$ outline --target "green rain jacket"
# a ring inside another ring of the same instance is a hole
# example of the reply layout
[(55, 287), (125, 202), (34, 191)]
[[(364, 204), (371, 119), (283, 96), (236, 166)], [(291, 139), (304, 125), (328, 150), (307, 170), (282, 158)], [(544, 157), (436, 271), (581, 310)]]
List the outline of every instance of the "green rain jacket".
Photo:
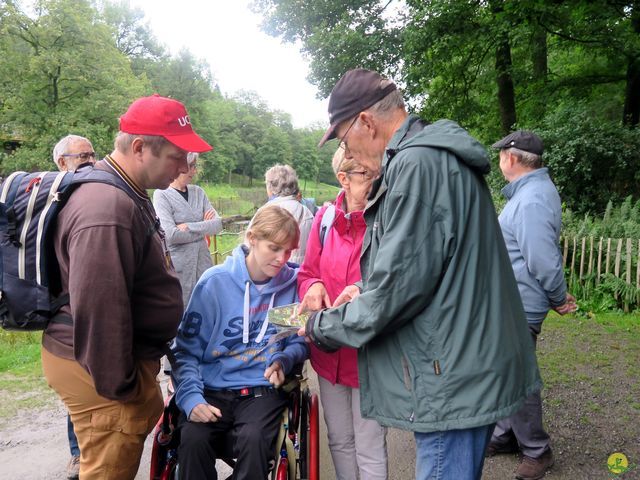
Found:
[(426, 126), (415, 116), (409, 116), (390, 141), (383, 160), (381, 178), (375, 182), (365, 212), (367, 227), (361, 256), (362, 294), (350, 302), (318, 313), (310, 324), (312, 340), (330, 349), (345, 346), (357, 347), (362, 415), (385, 425), (420, 432), (470, 428), (490, 424), (517, 411), (527, 396), (542, 388), (534, 350), (516, 283), (484, 174), (489, 172), (490, 167), (485, 149), (456, 123), (445, 119)]

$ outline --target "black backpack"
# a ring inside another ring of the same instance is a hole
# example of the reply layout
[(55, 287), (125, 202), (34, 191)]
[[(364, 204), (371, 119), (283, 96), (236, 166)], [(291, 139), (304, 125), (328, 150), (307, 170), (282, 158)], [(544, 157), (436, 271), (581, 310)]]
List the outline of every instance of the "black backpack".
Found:
[[(56, 315), (61, 307), (69, 302), (69, 295), (60, 295), (61, 289), (59, 267), (53, 246), (53, 237), (57, 216), (75, 189), (83, 183), (96, 182), (112, 185), (124, 191), (135, 201), (136, 197), (130, 186), (116, 174), (86, 165), (73, 172), (42, 172), (36, 173), (16, 172), (7, 177), (0, 187), (0, 325), (7, 330), (43, 330), (51, 320), (70, 324), (72, 319), (65, 315)], [(159, 223), (153, 219), (148, 232), (148, 239), (159, 227)]]

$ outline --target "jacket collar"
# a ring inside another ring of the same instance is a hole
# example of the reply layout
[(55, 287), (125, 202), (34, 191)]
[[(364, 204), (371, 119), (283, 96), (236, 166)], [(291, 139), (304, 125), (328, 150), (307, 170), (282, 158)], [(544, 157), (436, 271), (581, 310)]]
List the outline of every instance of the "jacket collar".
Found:
[(535, 170), (520, 177), (514, 181), (506, 185), (501, 191), (504, 196), (509, 200), (525, 185), (531, 182), (534, 182), (541, 179), (549, 179), (548, 168), (544, 167)]
[(396, 131), (389, 142), (384, 154), (379, 178), (373, 182), (372, 188), (365, 211), (372, 205), (374, 205), (378, 200), (387, 190), (386, 171), (389, 164), (399, 149), (399, 146), (406, 138), (414, 135), (424, 128), (424, 122), (416, 115), (410, 114)]

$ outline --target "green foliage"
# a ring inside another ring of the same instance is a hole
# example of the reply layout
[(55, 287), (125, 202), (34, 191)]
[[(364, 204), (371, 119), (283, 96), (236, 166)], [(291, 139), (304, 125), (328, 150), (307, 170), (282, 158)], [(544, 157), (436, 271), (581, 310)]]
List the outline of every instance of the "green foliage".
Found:
[(254, 92), (242, 92), (233, 97), (225, 97), (218, 90), (208, 64), (185, 49), (171, 57), (153, 36), (141, 10), (129, 7), (125, 1), (101, 2), (98, 9), (91, 0), (38, 0), (29, 14), (16, 0), (0, 3), (0, 140), (18, 142), (21, 146), (13, 153), (0, 159), (0, 176), (15, 170), (49, 170), (54, 168), (51, 156), (52, 148), (62, 136), (72, 133), (89, 138), (100, 156), (111, 152), (118, 126), (117, 119), (136, 97), (157, 93), (177, 99), (185, 103), (197, 132), (215, 148), (201, 156), (201, 177), (208, 182), (228, 182), (233, 174), (242, 173), (252, 183), (254, 177), (261, 180), (266, 169), (276, 163), (289, 163), (299, 170), (299, 176), (317, 181), (334, 181), (330, 168), (329, 147), (318, 152), (316, 146), (324, 130), (323, 126), (294, 130), (289, 114), (272, 110)]
[[(345, 2), (302, 0), (254, 0), (254, 8), (264, 14), (264, 30), (291, 42), (301, 42), (303, 51), (311, 58), (311, 79), (325, 96), (346, 69), (360, 67), (371, 68), (391, 77), (404, 87), (410, 108), (429, 120), (446, 117), (456, 120), (486, 144), (491, 144), (512, 129), (523, 128), (543, 131), (550, 147), (550, 165), (569, 207), (580, 212), (604, 208), (610, 180), (616, 202), (638, 191), (638, 132), (627, 127), (637, 125), (640, 114), (640, 7), (637, 2), (617, 2), (574, 0), (562, 2), (499, 0), (472, 2), (464, 0), (409, 0), (402, 2), (359, 0)], [(500, 178), (495, 174), (489, 179), (494, 193), (499, 188)]]
[(565, 208), (563, 214), (563, 234), (567, 236), (605, 238), (625, 238), (640, 239), (640, 200), (634, 201), (633, 197), (629, 196), (620, 204), (615, 207), (611, 200), (607, 202), (606, 208), (603, 213), (599, 215), (587, 214), (582, 215)]
[(567, 105), (545, 118), (544, 125), (538, 131), (545, 143), (544, 161), (549, 167), (564, 202), (577, 212), (602, 212), (609, 201), (620, 202), (630, 194), (640, 199), (640, 129), (630, 129), (622, 126), (619, 122), (606, 120), (594, 121), (595, 112), (583, 104)]

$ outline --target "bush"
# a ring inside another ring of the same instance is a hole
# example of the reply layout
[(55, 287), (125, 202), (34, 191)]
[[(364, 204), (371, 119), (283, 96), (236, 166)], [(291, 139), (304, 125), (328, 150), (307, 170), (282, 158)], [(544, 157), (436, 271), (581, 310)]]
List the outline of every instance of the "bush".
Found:
[(602, 120), (594, 121), (594, 117), (584, 105), (567, 105), (545, 118), (542, 128), (537, 131), (545, 142), (544, 160), (548, 166), (564, 202), (575, 212), (582, 214), (590, 212), (603, 213), (609, 201), (617, 203), (630, 195), (638, 198), (640, 194), (640, 129), (630, 129), (622, 126), (619, 122)]

